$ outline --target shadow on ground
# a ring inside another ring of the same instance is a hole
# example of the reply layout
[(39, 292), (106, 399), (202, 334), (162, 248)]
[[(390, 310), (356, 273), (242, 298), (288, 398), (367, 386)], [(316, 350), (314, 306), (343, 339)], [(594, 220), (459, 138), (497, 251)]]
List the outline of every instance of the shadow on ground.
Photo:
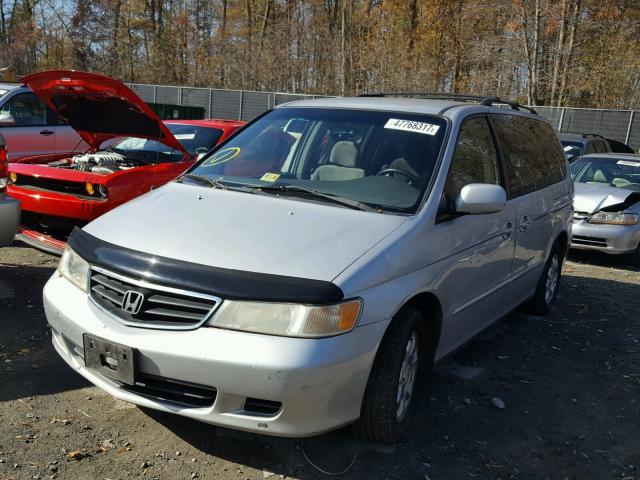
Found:
[[(438, 367), (428, 386), (420, 392), (414, 419), (403, 441), (395, 447), (359, 441), (349, 428), (303, 441), (268, 437), (222, 429), (167, 414), (145, 410), (148, 416), (201, 452), (254, 468), (263, 468), (276, 474), (306, 479), (323, 478), (323, 474), (309, 464), (302, 451), (320, 468), (331, 473), (342, 472), (359, 455), (344, 478), (610, 478), (631, 474), (640, 461), (640, 401), (640, 378), (636, 376), (640, 370), (640, 326), (637, 284), (568, 275), (563, 280), (557, 306), (549, 317), (541, 318), (517, 312), (483, 334), (458, 355)], [(621, 305), (620, 299), (633, 296), (637, 300)], [(495, 399), (500, 399), (506, 407), (498, 408)]]
[(2, 376), (0, 392), (0, 402), (38, 395), (46, 395), (79, 388), (87, 385), (86, 381), (72, 371), (54, 350), (51, 344), (51, 337), (42, 306), (42, 288), (53, 272), (53, 267), (8, 264), (0, 263), (0, 371)]

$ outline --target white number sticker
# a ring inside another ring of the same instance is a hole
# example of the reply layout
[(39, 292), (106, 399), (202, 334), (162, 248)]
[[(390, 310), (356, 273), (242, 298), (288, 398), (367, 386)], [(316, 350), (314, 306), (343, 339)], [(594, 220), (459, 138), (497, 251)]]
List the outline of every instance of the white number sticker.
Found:
[(383, 128), (389, 129), (405, 131), (429, 135), (435, 135), (438, 131), (440, 127), (429, 123), (391, 118), (387, 122)]
[(193, 140), (195, 137), (195, 133), (187, 133), (185, 134), (175, 134), (174, 137), (178, 140)]
[(617, 161), (618, 166), (619, 165), (631, 166), (636, 167), (640, 167), (640, 162), (636, 162), (621, 160)]

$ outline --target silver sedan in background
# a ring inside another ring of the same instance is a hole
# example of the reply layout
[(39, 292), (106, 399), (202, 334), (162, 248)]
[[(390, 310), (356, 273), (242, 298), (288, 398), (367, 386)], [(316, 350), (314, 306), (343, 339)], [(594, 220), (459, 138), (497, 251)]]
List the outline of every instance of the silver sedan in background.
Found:
[(570, 165), (570, 170), (575, 186), (573, 236), (571, 248), (597, 250), (611, 254), (630, 254), (634, 264), (640, 267), (640, 155), (630, 154), (605, 153), (585, 155)]

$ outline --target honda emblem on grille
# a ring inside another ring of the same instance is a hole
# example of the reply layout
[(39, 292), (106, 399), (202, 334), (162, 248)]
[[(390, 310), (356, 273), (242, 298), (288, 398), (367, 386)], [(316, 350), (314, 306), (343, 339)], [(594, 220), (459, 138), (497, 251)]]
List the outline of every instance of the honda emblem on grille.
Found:
[(140, 310), (144, 301), (144, 295), (136, 291), (127, 290), (124, 295), (121, 306), (122, 310), (132, 315), (136, 315)]

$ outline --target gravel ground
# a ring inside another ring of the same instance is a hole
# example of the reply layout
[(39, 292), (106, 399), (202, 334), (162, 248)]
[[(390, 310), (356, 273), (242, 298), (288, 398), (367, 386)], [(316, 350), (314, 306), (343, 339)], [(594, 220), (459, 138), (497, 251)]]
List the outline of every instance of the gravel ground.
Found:
[(349, 428), (319, 437), (301, 441), (266, 437), (220, 429), (172, 416), (139, 409), (103, 393), (68, 368), (52, 349), (41, 302), (41, 289), (57, 263), (56, 258), (18, 244), (0, 251), (0, 479), (243, 479), (288, 478), (313, 479), (326, 477), (308, 461), (327, 471), (339, 472), (352, 465), (342, 478), (399, 479), (519, 478), (640, 479), (640, 273), (619, 260), (593, 255), (573, 255), (566, 265), (557, 305), (550, 316), (542, 319), (515, 312), (476, 340), (456, 357), (439, 366), (433, 378), (420, 393), (416, 418), (404, 441), (395, 447), (359, 442)]

